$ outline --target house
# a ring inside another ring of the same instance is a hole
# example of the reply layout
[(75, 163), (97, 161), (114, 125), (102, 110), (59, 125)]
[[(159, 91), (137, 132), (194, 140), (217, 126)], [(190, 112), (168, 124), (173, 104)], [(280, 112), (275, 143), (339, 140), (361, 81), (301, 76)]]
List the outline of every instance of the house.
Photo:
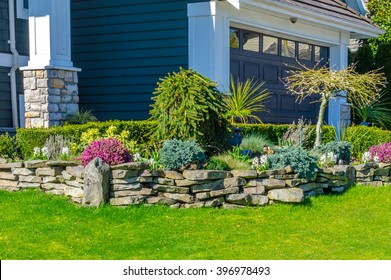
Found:
[[(116, 0), (112, 1), (98, 0), (28, 0), (30, 57), (27, 64), (18, 61), (24, 76), (25, 122), (27, 127), (58, 125), (81, 106), (92, 110), (99, 120), (116, 119), (147, 119), (150, 108), (151, 98), (157, 82), (169, 72), (176, 71), (181, 67), (190, 67), (218, 82), (221, 90), (228, 90), (230, 74), (242, 80), (254, 77), (261, 81), (265, 81), (265, 85), (272, 93), (267, 105), (271, 112), (261, 116), (265, 122), (278, 123), (289, 123), (301, 117), (316, 121), (318, 105), (311, 100), (296, 104), (293, 96), (286, 92), (281, 81), (288, 69), (297, 65), (297, 61), (311, 66), (328, 62), (333, 69), (341, 69), (347, 66), (347, 50), (350, 39), (377, 37), (382, 31), (363, 15), (364, 11), (361, 0), (224, 0), (220, 1), (190, 0)], [(337, 125), (349, 119), (348, 106), (343, 98), (329, 102), (328, 124)], [(8, 122), (2, 122), (0, 126), (10, 126), (10, 106), (16, 102), (9, 102), (0, 109), (8, 114)], [(3, 81), (12, 64), (8, 63), (1, 73)], [(26, 2), (16, 0), (16, 8)], [(0, 0), (3, 5), (13, 1)], [(10, 96), (8, 91), (0, 94)]]

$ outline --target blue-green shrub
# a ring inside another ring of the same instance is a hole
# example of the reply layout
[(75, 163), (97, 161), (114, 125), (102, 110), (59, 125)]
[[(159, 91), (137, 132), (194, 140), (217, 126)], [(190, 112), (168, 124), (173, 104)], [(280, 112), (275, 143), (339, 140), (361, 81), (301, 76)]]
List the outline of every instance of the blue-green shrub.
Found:
[(205, 155), (203, 150), (198, 143), (194, 140), (183, 141), (179, 140), (168, 140), (163, 143), (163, 145), (159, 153), (160, 155), (160, 163), (165, 169), (172, 170), (181, 170), (185, 169), (191, 164), (197, 164), (197, 167), (201, 167), (205, 160)]
[(279, 169), (284, 168), (287, 166), (292, 166), (297, 174), (302, 178), (312, 178), (317, 171), (317, 158), (313, 156), (309, 155), (307, 151), (300, 147), (289, 147), (287, 148), (283, 148), (275, 150), (275, 154), (270, 155), (268, 158), (270, 163), (270, 167), (273, 169)]
[(341, 160), (346, 164), (350, 164), (350, 151), (353, 147), (351, 143), (346, 141), (333, 141), (320, 146), (319, 146), (313, 150), (319, 155), (326, 154), (327, 154), (331, 152), (335, 154), (337, 156), (337, 160)]

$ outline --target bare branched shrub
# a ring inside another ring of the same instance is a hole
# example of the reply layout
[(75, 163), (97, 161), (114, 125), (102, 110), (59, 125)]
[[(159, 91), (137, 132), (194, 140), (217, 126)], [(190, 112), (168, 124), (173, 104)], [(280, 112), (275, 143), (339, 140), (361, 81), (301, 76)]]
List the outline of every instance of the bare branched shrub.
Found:
[(45, 143), (45, 147), (47, 148), (47, 156), (48, 160), (54, 160), (59, 159), (63, 156), (66, 156), (65, 157), (70, 155), (71, 145), (72, 140), (65, 136), (61, 135), (52, 135), (47, 139)]
[(294, 120), (293, 123), (288, 127), (287, 131), (283, 134), (282, 139), (282, 143), (291, 143), (292, 145), (296, 147), (301, 146), (305, 146), (309, 139), (311, 134), (314, 129), (310, 127), (311, 123), (310, 121), (306, 124), (304, 119), (302, 118), (298, 120), (297, 125)]

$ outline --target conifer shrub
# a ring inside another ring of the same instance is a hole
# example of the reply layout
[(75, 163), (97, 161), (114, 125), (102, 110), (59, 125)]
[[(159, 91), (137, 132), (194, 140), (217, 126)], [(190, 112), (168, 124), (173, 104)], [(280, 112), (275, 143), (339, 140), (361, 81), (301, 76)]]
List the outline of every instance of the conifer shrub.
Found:
[(183, 141), (179, 140), (168, 140), (164, 142), (162, 147), (159, 152), (160, 159), (159, 160), (160, 164), (167, 170), (184, 170), (192, 164), (196, 165), (197, 168), (201, 168), (205, 160), (205, 155), (203, 150), (198, 143), (194, 140)]
[(316, 153), (321, 156), (321, 155), (326, 154), (332, 153), (337, 156), (337, 161), (341, 160), (346, 164), (350, 164), (351, 154), (350, 150), (351, 150), (353, 146), (350, 142), (344, 141), (333, 141), (320, 146), (319, 146), (314, 149), (315, 153)]
[(229, 124), (226, 118), (226, 107), (223, 99), (223, 95), (217, 89), (217, 84), (208, 78), (191, 69), (187, 70), (181, 68), (178, 73), (169, 74), (165, 78), (161, 79), (152, 99), (156, 103), (152, 104), (151, 119), (157, 121), (159, 125), (154, 132), (152, 138), (159, 142), (170, 139), (179, 139), (184, 141), (194, 139), (205, 149), (209, 146), (221, 148), (226, 148), (229, 134), (228, 131)]
[(312, 178), (317, 171), (317, 158), (310, 155), (307, 151), (300, 147), (289, 147), (287, 148), (275, 149), (275, 153), (268, 156), (269, 163), (271, 169), (282, 169), (288, 166), (293, 166), (294, 170), (299, 176), (301, 178)]
[(94, 141), (88, 146), (86, 148), (83, 152), (80, 158), (82, 162), (83, 166), (85, 166), (96, 157), (100, 157), (103, 161), (110, 165), (110, 166), (124, 163), (129, 162), (133, 159), (132, 158), (129, 152), (120, 141), (114, 138), (109, 138), (105, 139)]

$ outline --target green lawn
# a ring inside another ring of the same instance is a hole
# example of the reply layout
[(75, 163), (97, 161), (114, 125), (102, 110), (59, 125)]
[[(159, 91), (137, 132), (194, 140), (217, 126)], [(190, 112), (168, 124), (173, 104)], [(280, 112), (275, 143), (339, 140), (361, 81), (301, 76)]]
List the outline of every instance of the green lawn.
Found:
[(230, 210), (216, 209), (172, 209), (165, 207), (139, 207), (115, 208), (108, 206), (97, 209), (81, 208), (67, 202), (65, 198), (46, 195), (35, 191), (12, 193), (0, 191), (0, 259), (195, 259), (357, 259), (391, 259), (391, 187), (372, 188), (368, 187), (354, 187), (343, 195), (312, 198), (301, 205), (277, 205), (263, 208)]

